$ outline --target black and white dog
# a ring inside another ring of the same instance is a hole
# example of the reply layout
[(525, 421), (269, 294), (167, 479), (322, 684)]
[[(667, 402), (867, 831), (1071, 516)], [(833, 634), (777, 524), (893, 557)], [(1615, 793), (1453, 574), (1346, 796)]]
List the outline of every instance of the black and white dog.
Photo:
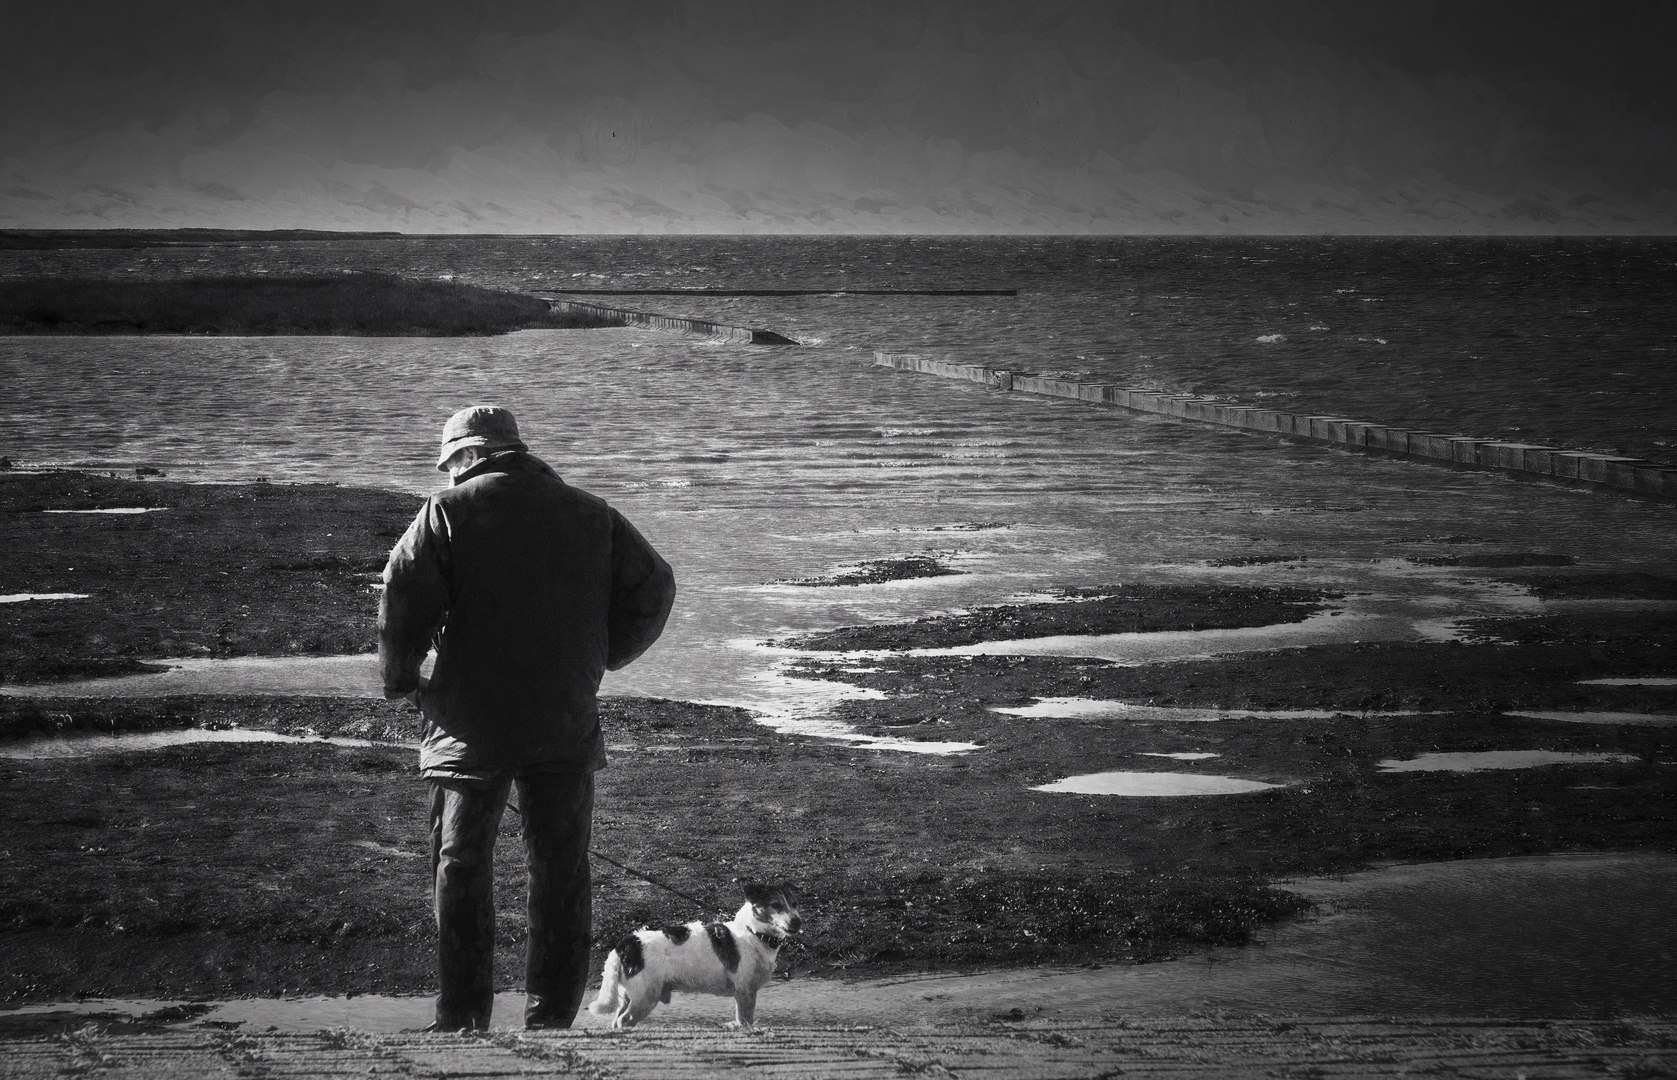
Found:
[(728, 1027), (749, 1028), (753, 1025), (757, 993), (771, 980), (779, 947), (801, 926), (795, 889), (785, 884), (768, 885), (752, 882), (745, 886), (746, 902), (729, 922), (694, 922), (657, 929), (642, 928), (625, 936), (614, 947), (605, 962), (599, 994), (589, 1008), (595, 1015), (613, 1015), (613, 1028), (629, 1028), (644, 1019), (660, 1002), (669, 1003), (672, 992), (704, 993), (734, 997), (737, 1017)]

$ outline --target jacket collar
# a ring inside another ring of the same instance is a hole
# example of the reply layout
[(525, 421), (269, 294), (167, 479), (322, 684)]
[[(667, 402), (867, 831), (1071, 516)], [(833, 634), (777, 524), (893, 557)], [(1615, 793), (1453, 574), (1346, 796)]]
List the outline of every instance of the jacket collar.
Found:
[(542, 460), (527, 452), (514, 450), (496, 453), (475, 463), (472, 467), (453, 478), (452, 485), (457, 486), (482, 476), (497, 473), (535, 472), (558, 478), (558, 474)]

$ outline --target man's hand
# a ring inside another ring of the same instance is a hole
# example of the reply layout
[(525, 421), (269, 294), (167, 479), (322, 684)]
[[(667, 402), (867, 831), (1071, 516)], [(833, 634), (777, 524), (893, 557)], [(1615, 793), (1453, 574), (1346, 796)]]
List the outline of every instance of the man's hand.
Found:
[(413, 689), (403, 694), (386, 691), (385, 696), (387, 700), (404, 700), (409, 702), (417, 709), (422, 709), (422, 699), (425, 692), (428, 688), (428, 680), (421, 678), (418, 685)]

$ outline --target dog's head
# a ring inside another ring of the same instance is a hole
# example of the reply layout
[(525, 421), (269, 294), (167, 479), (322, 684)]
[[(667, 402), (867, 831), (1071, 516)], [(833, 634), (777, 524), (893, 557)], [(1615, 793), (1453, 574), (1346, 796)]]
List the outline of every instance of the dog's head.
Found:
[(795, 889), (787, 883), (767, 884), (753, 881), (746, 883), (744, 892), (754, 920), (778, 935), (783, 936), (798, 931), (802, 925), (797, 906), (798, 895)]

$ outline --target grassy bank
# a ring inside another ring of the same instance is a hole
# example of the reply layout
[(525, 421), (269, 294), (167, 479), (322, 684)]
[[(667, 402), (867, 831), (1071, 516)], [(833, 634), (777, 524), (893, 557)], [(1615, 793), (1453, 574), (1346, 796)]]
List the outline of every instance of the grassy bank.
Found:
[(619, 324), (596, 316), (553, 313), (546, 302), (534, 297), (451, 282), (407, 279), (384, 274), (356, 273), (313, 277), (226, 277), (156, 281), (79, 278), (46, 278), (0, 281), (0, 334), (122, 335), (127, 334), (420, 336), (484, 336), (531, 328), (576, 328)]
[[(1154, 959), (1207, 944), (1239, 944), (1267, 922), (1301, 908), (1299, 900), (1255, 881), (1249, 866), (1219, 867), (1128, 851), (1115, 841), (1135, 813), (1024, 791), (1019, 758), (999, 753), (968, 761), (878, 752), (774, 734), (737, 710), (666, 701), (607, 700), (604, 718), (613, 766), (600, 774), (594, 847), (731, 912), (745, 877), (792, 880), (804, 890), (808, 931), (791, 959), (803, 974), (1058, 962), (1088, 963)], [(0, 813), (15, 824), (7, 844), (17, 886), (0, 899), (0, 1000), (73, 995), (424, 991), (434, 980), (424, 793), (414, 749), (222, 743), (55, 761), (0, 761)], [(173, 703), (182, 720), (377, 734), (405, 711), (378, 701), (185, 699)], [(603, 863), (596, 863), (595, 967), (612, 941), (630, 928), (711, 914)], [(515, 814), (508, 814), (496, 855), (500, 982), (515, 987), (521, 980), (523, 868)], [(143, 702), (13, 702), (7, 711), (48, 708), (121, 729), (130, 710), (153, 722), (155, 707)]]
[[(85, 593), (87, 600), (0, 604), (0, 682), (46, 681), (143, 670), (143, 659), (162, 657), (356, 653), (374, 649), (379, 574), (389, 551), (421, 503), (415, 496), (329, 485), (194, 485), (164, 480), (140, 481), (71, 472), (0, 474), (0, 543), (11, 555), (0, 564), (0, 593)], [(141, 514), (44, 513), (120, 507), (153, 508)]]
[[(1420, 725), (1347, 719), (1304, 729), (1260, 721), (1167, 725), (1019, 720), (992, 715), (988, 746), (967, 756), (930, 758), (774, 734), (738, 710), (668, 701), (607, 699), (603, 714), (612, 766), (600, 774), (594, 847), (723, 909), (736, 906), (742, 878), (790, 879), (804, 889), (805, 934), (790, 958), (800, 977), (1053, 964), (1139, 963), (1262, 938), (1266, 926), (1305, 905), (1268, 883), (1291, 875), (1355, 870), (1383, 860), (1428, 860), (1582, 850), (1673, 848), (1671, 734), (1644, 730), (1578, 733), (1558, 724), (1522, 725), (1517, 737), (1547, 746), (1607, 745), (1642, 756), (1637, 765), (1534, 768), (1513, 773), (1378, 774), (1373, 763), (1429, 745), (1506, 737), (1507, 720), (1462, 714)], [(0, 999), (428, 991), (434, 984), (424, 792), (412, 747), (209, 744), (63, 760), (0, 760), (0, 802), (14, 884), (0, 900)], [(411, 712), (381, 701), (177, 698), (166, 720), (146, 701), (0, 701), (16, 730), (25, 713), (49, 711), (95, 729), (164, 723), (224, 724), (380, 737), (411, 729)], [(1149, 767), (1139, 754), (1211, 745), (1222, 754), (1218, 771), (1290, 781), (1285, 787), (1236, 797), (1124, 799), (1039, 793), (1030, 786), (1091, 767)], [(624, 930), (711, 914), (603, 863), (596, 863), (594, 963)], [(521, 985), (523, 866), (515, 814), (507, 815), (496, 852), (498, 985)]]

